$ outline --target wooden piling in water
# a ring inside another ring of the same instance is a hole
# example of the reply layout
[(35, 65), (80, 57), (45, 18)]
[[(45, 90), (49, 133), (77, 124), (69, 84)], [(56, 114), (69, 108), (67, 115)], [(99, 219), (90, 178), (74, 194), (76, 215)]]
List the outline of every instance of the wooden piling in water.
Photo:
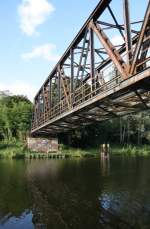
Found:
[(100, 147), (100, 154), (102, 158), (108, 158), (110, 154), (110, 144), (102, 144)]

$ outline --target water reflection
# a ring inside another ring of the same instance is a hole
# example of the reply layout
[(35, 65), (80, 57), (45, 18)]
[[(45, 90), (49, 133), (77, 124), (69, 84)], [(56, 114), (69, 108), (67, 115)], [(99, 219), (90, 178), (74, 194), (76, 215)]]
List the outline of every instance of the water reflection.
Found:
[[(115, 228), (114, 221), (117, 228), (133, 228), (137, 229), (144, 228), (150, 228), (150, 198), (149, 194), (150, 188), (150, 174), (147, 166), (148, 166), (150, 161), (149, 158), (145, 159), (136, 157), (138, 158), (122, 158), (121, 161), (119, 157), (111, 161), (110, 177), (109, 178), (107, 183), (106, 181), (103, 191), (99, 197), (100, 206), (103, 208), (103, 214), (100, 215), (100, 220), (107, 226), (108, 224), (111, 225), (111, 228)], [(117, 168), (114, 174), (114, 167)]]
[[(33, 221), (36, 227), (36, 228), (40, 228), (40, 225), (45, 226), (44, 228), (85, 228), (85, 224), (87, 224), (86, 228), (90, 228), (94, 225), (94, 228), (99, 228), (98, 224), (99, 210), (97, 199), (97, 197), (93, 191), (97, 191), (98, 196), (98, 189), (96, 188), (97, 184), (92, 181), (93, 177), (90, 174), (89, 179), (85, 178), (89, 175), (82, 169), (82, 165), (85, 167), (86, 163), (85, 162), (81, 165), (78, 161), (69, 161), (62, 164), (55, 161), (57, 170), (55, 170), (55, 180), (53, 177), (53, 171), (51, 174), (49, 166), (44, 166), (45, 172), (47, 174), (50, 181), (45, 183), (45, 177), (39, 177), (39, 172), (34, 170), (34, 177), (31, 172), (34, 167), (28, 168), (29, 176), (28, 176), (30, 187), (31, 192), (33, 195), (34, 209), (33, 213), (34, 215), (34, 219)], [(90, 181), (90, 186), (93, 182), (93, 187), (88, 186)], [(97, 217), (97, 221), (93, 222), (95, 217)], [(89, 165), (89, 169), (91, 169), (91, 165)]]
[(104, 176), (109, 176), (110, 170), (110, 156), (109, 155), (106, 157), (105, 157), (102, 155), (101, 154), (100, 165), (101, 175)]
[(24, 212), (20, 217), (16, 217), (11, 215), (10, 213), (9, 217), (7, 214), (0, 222), (0, 229), (14, 229), (12, 228), (19, 229), (34, 229), (34, 225), (32, 223), (32, 217), (33, 217), (32, 213), (28, 213)]
[(50, 160), (45, 161), (41, 160), (25, 161), (0, 161), (0, 228), (9, 229), (25, 229), (50, 229), (64, 229), (68, 228), (79, 229), (96, 229), (100, 228), (111, 229), (142, 228), (146, 229), (150, 228), (150, 175), (149, 168), (150, 158), (126, 158), (116, 157), (114, 158), (108, 158), (104, 160), (100, 159), (74, 160)]
[(25, 172), (27, 164), (23, 161), (4, 160), (1, 160), (0, 163), (0, 217), (0, 229), (10, 229), (14, 228), (16, 229), (20, 229), (20, 225), (22, 229), (28, 228), (29, 229), (33, 229), (34, 227), (32, 223), (32, 214), (29, 209), (31, 208), (31, 201), (25, 176)]

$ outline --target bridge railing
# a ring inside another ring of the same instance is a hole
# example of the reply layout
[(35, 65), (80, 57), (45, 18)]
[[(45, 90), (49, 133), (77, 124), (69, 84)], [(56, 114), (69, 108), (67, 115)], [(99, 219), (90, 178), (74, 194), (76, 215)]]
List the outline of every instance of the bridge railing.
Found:
[[(64, 97), (61, 101), (54, 106), (52, 107), (48, 107), (47, 111), (43, 111), (39, 117), (35, 118), (33, 122), (32, 129), (34, 129), (53, 119), (54, 119), (63, 114), (66, 112), (70, 111), (75, 108), (91, 100), (95, 97), (101, 95), (106, 94), (107, 91), (111, 90), (117, 86), (122, 80), (122, 79), (118, 72), (113, 67), (112, 63), (109, 67), (109, 68), (107, 67), (103, 73), (103, 83), (102, 81), (98, 79), (98, 80), (91, 83), (90, 79), (77, 88), (74, 92), (69, 94), (69, 103), (69, 105), (67, 100), (68, 98)], [(111, 68), (114, 69), (111, 72), (107, 70)]]
[[(93, 82), (90, 78), (75, 89), (73, 93), (69, 93), (68, 98), (64, 97), (61, 101), (57, 103), (53, 106), (52, 107), (48, 106), (46, 112), (43, 108), (43, 111), (37, 115), (36, 116), (34, 111), (34, 115), (32, 123), (32, 129), (36, 129), (38, 127), (51, 120), (56, 118), (65, 113), (72, 110), (77, 107), (91, 100), (95, 97), (101, 95), (101, 96), (105, 94), (110, 90), (111, 90), (121, 83), (124, 80), (116, 69), (112, 63), (109, 64), (109, 65), (105, 67), (101, 73), (94, 73), (97, 74), (97, 79), (96, 81), (96, 76), (94, 81)], [(139, 61), (137, 64), (138, 71), (142, 71), (147, 68), (150, 67), (150, 57), (149, 57), (143, 61)], [(127, 53), (125, 53), (124, 55), (123, 53), (123, 58), (126, 58)]]

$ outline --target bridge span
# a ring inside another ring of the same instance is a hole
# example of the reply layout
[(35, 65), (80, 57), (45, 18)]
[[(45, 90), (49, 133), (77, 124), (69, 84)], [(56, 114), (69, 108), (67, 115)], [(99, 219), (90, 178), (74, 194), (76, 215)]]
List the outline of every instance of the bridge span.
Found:
[[(142, 1), (138, 4), (145, 4), (145, 9), (142, 18), (137, 20), (131, 20), (132, 11), (129, 5), (129, 0), (101, 0), (66, 51), (50, 74), (35, 97), (31, 133), (33, 136), (40, 135), (51, 135), (72, 130), (83, 126), (102, 121), (115, 117), (119, 117), (127, 114), (144, 110), (150, 108), (150, 0)], [(123, 17), (119, 16), (118, 9), (122, 11)], [(135, 16), (137, 0), (133, 0), (135, 7)], [(143, 5), (141, 5), (141, 9), (144, 9)]]

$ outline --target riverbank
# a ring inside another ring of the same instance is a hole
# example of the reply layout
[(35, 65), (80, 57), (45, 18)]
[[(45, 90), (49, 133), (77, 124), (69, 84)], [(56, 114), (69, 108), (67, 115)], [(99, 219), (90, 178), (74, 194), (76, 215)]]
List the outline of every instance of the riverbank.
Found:
[(9, 142), (3, 141), (5, 142), (0, 142), (0, 159), (7, 158), (5, 159), (10, 159), (12, 158), (17, 159), (15, 158), (21, 159), (25, 158), (26, 153), (29, 153), (23, 143), (17, 141), (15, 142)]
[[(17, 141), (12, 143), (4, 142), (0, 142), (0, 159), (35, 159), (46, 158), (53, 159), (74, 158), (82, 158), (99, 157), (100, 155), (100, 151), (98, 147), (96, 148), (81, 149), (77, 148), (72, 148), (61, 144), (58, 152), (41, 153), (37, 152), (33, 152), (27, 149), (27, 147), (22, 143)], [(134, 156), (138, 156), (142, 155), (146, 156), (150, 155), (150, 146), (148, 145), (135, 146), (133, 145), (123, 145), (125, 146), (119, 145), (112, 145), (110, 154), (115, 155)]]
[[(110, 155), (134, 156), (149, 156), (150, 154), (150, 145), (131, 145), (128, 144), (124, 145), (110, 145)], [(86, 150), (72, 148), (66, 147), (66, 149), (63, 149), (62, 152), (70, 154), (73, 156), (84, 157), (99, 157), (100, 155), (100, 147), (86, 149)]]
[(62, 145), (60, 145), (59, 150), (58, 152), (51, 152), (47, 153), (37, 152), (33, 152), (28, 149), (27, 148), (23, 143), (17, 141), (17, 142), (10, 143), (6, 142), (0, 142), (0, 159), (34, 159), (47, 158), (51, 159), (74, 158), (93, 157), (98, 157), (99, 155), (99, 154), (96, 149), (91, 149), (85, 150), (76, 148), (72, 148)]
[(123, 145), (125, 146), (119, 145), (113, 145), (111, 149), (111, 153), (115, 155), (119, 155), (134, 156), (146, 156), (150, 155), (150, 145), (133, 145), (127, 144), (129, 145)]

